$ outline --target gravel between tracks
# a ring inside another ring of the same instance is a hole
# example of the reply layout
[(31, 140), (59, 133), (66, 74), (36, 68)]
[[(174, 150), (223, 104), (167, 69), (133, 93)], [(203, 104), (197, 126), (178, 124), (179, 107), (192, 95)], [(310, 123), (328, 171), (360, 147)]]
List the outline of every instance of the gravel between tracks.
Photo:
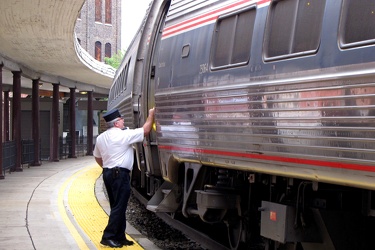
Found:
[(126, 214), (127, 221), (143, 235), (144, 235), (152, 241), (155, 245), (164, 250), (176, 250), (183, 249), (196, 250), (200, 250), (204, 249), (198, 244), (194, 242), (189, 239), (179, 231), (171, 227), (160, 219), (155, 214), (148, 210), (132, 195), (130, 197)]

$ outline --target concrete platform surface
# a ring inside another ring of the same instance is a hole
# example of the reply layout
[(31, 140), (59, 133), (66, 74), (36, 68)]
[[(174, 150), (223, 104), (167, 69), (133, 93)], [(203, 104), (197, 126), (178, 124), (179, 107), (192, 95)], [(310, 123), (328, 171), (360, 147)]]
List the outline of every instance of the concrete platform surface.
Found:
[[(24, 166), (23, 172), (7, 172), (4, 179), (0, 180), (0, 250), (11, 249), (33, 250), (46, 249), (111, 249), (100, 244), (102, 233), (108, 220), (109, 204), (104, 194), (103, 184), (101, 176), (101, 168), (96, 164), (92, 155), (73, 159), (67, 159), (56, 162), (45, 162), (40, 166)], [(127, 224), (127, 237), (136, 243), (132, 246), (125, 247), (121, 249), (144, 249), (149, 250), (160, 249), (129, 224)]]

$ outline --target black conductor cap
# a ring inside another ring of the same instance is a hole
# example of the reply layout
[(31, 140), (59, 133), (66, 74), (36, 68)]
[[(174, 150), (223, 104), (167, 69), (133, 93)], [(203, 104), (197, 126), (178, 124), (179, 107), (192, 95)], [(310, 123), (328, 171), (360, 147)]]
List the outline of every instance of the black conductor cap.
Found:
[(121, 117), (121, 116), (118, 109), (113, 109), (107, 112), (107, 113), (103, 115), (104, 120), (107, 122), (113, 121), (115, 119), (119, 117)]

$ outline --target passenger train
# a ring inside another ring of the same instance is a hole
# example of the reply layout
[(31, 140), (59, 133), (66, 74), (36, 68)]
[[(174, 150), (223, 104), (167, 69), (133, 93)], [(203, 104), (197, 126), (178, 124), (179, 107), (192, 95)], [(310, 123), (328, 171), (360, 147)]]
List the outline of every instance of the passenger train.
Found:
[(141, 144), (135, 145), (135, 164), (132, 176), (132, 188), (149, 196), (147, 208), (154, 212), (165, 212), (189, 219), (198, 219), (210, 225), (225, 225), (228, 249), (247, 249), (258, 243), (266, 249), (375, 249), (375, 196), (375, 131), (375, 0), (153, 0), (150, 5), (142, 24), (128, 49), (115, 78), (109, 94), (108, 109), (118, 108), (125, 117), (126, 126), (133, 128), (142, 126), (150, 108), (156, 107), (155, 130)]

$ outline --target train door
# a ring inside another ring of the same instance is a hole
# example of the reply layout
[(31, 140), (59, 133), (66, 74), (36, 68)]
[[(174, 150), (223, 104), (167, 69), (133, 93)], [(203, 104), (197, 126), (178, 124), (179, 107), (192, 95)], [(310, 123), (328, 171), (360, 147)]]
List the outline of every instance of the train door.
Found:
[[(158, 21), (156, 21), (157, 27), (154, 34), (153, 39), (151, 37), (149, 46), (151, 51), (149, 59), (148, 69), (147, 76), (147, 94), (147, 101), (146, 105), (147, 107), (147, 111), (155, 106), (155, 86), (157, 83), (157, 79), (155, 79), (155, 73), (157, 62), (157, 58), (163, 31), (165, 21), (168, 11), (170, 5), (170, 1), (165, 1), (162, 7), (163, 10), (160, 15)], [(159, 165), (159, 157), (158, 153), (156, 132), (153, 128), (150, 134), (146, 141), (146, 145), (144, 146), (146, 163), (147, 167), (148, 175), (150, 178), (148, 188), (148, 194), (153, 195), (158, 186), (157, 179), (152, 177), (161, 177), (161, 171)]]

